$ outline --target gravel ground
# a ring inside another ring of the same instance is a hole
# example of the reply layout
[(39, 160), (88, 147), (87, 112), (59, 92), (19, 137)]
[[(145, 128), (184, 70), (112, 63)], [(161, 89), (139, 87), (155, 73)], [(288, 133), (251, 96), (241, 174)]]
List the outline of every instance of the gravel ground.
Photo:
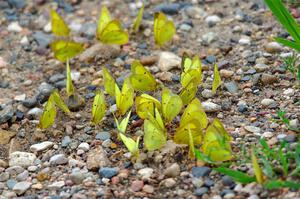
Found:
[[(139, 59), (162, 82), (175, 92), (179, 90), (180, 64), (183, 52), (200, 57), (203, 63), (203, 84), (196, 95), (206, 105), (205, 109), (210, 119), (218, 117), (234, 139), (231, 145), (239, 158), (239, 145), (249, 146), (256, 143), (263, 136), (271, 146), (283, 139), (291, 143), (298, 143), (297, 134), (272, 120), (276, 115), (277, 110), (284, 109), (293, 126), (299, 127), (300, 110), (299, 103), (299, 88), (294, 76), (286, 71), (280, 59), (293, 53), (290, 49), (281, 46), (272, 40), (273, 36), (288, 36), (260, 0), (242, 0), (173, 1), (169, 3), (157, 0), (147, 1), (140, 33), (130, 35), (130, 42), (123, 46), (105, 46), (96, 41), (95, 34), (97, 21), (101, 6), (105, 3), (114, 17), (120, 19), (127, 29), (132, 24), (141, 4), (124, 1), (56, 0), (52, 1), (38, 0), (8, 0), (0, 2), (0, 171), (0, 198), (47, 198), (51, 199), (122, 198), (240, 198), (254, 199), (259, 198), (300, 198), (300, 193), (292, 190), (284, 189), (269, 191), (256, 184), (241, 185), (203, 165), (188, 159), (187, 148), (175, 144), (171, 141), (160, 151), (150, 152), (142, 151), (141, 160), (135, 163), (130, 162), (126, 148), (117, 138), (116, 130), (111, 112), (115, 110), (114, 100), (108, 99), (111, 106), (104, 121), (96, 127), (90, 126), (91, 112), (90, 108), (95, 91), (103, 83), (101, 66), (106, 65), (120, 84), (130, 72), (130, 64), (135, 59)], [(44, 103), (54, 88), (60, 89), (63, 95), (66, 79), (64, 65), (55, 59), (49, 48), (49, 44), (53, 38), (49, 18), (49, 7), (57, 8), (71, 29), (74, 40), (84, 42), (87, 51), (71, 61), (72, 77), (78, 94), (85, 99), (85, 106), (69, 118), (59, 111), (55, 125), (46, 131), (37, 130), (38, 119), (42, 112)], [(171, 43), (160, 49), (155, 46), (152, 33), (153, 15), (154, 11), (162, 11), (174, 20), (177, 32)], [(214, 96), (211, 92), (213, 62), (217, 63), (224, 83)], [(128, 132), (133, 136), (141, 134), (141, 126), (135, 121), (137, 117), (133, 114)], [(300, 16), (297, 10), (293, 10), (296, 17)]]

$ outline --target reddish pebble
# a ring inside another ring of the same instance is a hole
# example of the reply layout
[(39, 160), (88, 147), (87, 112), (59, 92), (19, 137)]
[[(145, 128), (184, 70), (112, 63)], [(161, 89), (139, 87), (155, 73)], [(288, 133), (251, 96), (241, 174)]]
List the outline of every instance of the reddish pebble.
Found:
[(111, 179), (111, 183), (114, 185), (118, 184), (119, 182), (119, 177), (115, 176)]
[(132, 182), (131, 186), (131, 190), (135, 192), (137, 192), (141, 190), (142, 190), (143, 186), (144, 186), (144, 182), (139, 180), (136, 180)]

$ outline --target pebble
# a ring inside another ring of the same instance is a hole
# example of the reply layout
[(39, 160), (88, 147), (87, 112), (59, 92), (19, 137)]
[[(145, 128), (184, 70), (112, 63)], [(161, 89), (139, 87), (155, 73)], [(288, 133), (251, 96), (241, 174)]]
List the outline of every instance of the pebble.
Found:
[(281, 52), (283, 48), (282, 47), (279, 43), (275, 42), (271, 42), (269, 43), (264, 46), (266, 51), (269, 53), (277, 53)]
[(260, 135), (261, 131), (262, 130), (258, 127), (254, 126), (246, 126), (243, 128), (249, 132), (253, 133), (257, 135)]
[(261, 101), (261, 105), (264, 107), (268, 107), (273, 105), (276, 104), (275, 100), (271, 99), (265, 98), (262, 100)]
[(86, 176), (82, 173), (78, 171), (74, 172), (72, 172), (70, 176), (71, 181), (75, 184), (79, 184), (77, 185), (81, 184), (85, 177)]
[(220, 72), (221, 77), (229, 78), (233, 76), (234, 72), (234, 71), (223, 69), (221, 69)]
[(176, 184), (176, 180), (172, 178), (168, 178), (163, 181), (162, 182), (165, 187), (170, 188), (175, 186)]
[(106, 155), (106, 153), (101, 146), (96, 146), (98, 147), (94, 149), (89, 152), (88, 154), (86, 164), (87, 162), (87, 168), (90, 170), (95, 171), (101, 167), (104, 167), (109, 165), (110, 163)]
[(198, 188), (194, 191), (194, 195), (198, 197), (202, 197), (204, 194), (208, 193), (209, 189), (206, 187), (200, 187), (202, 188)]
[(14, 187), (13, 186), (13, 190), (17, 195), (21, 195), (23, 194), (30, 188), (31, 184), (32, 183), (25, 181), (20, 182), (16, 183)]
[(297, 119), (292, 119), (294, 120), (290, 120), (289, 123), (290, 127), (296, 129), (298, 129), (299, 125), (299, 120)]
[(287, 96), (291, 96), (289, 97), (294, 96), (295, 92), (294, 90), (295, 89), (289, 88), (285, 90), (284, 89), (283, 95)]
[(204, 102), (202, 102), (202, 107), (204, 108), (205, 112), (208, 112), (209, 113), (221, 111), (221, 106), (212, 102), (208, 101)]
[(9, 179), (10, 176), (8, 172), (1, 172), (0, 177), (0, 182), (3, 182)]
[(143, 179), (150, 179), (152, 174), (153, 174), (154, 170), (151, 168), (142, 168), (144, 169), (140, 169), (138, 172), (138, 173), (142, 178)]
[(224, 83), (224, 85), (227, 90), (228, 91), (233, 94), (238, 93), (238, 87), (236, 83), (237, 82), (232, 81), (230, 82), (228, 82)]
[(137, 192), (143, 189), (144, 185), (144, 182), (140, 180), (136, 180), (132, 182), (130, 188), (133, 192)]
[(53, 83), (52, 84), (65, 79), (66, 78), (64, 74), (60, 73), (59, 73), (57, 74), (56, 74), (52, 76), (49, 78), (49, 82)]
[(232, 178), (226, 175), (222, 177), (222, 182), (224, 186), (233, 186), (235, 183)]
[(42, 115), (43, 111), (42, 109), (36, 107), (31, 109), (27, 112), (27, 115), (31, 117), (32, 118), (37, 119)]
[(65, 157), (65, 154), (59, 154), (52, 156), (49, 161), (51, 163), (49, 164), (53, 166), (67, 164), (68, 162), (68, 158)]
[(269, 66), (265, 64), (261, 63), (257, 63), (254, 67), (254, 69), (258, 72), (263, 72), (269, 69)]
[(170, 177), (175, 177), (179, 176), (180, 172), (180, 167), (177, 163), (173, 163), (172, 165), (165, 169), (164, 174), (165, 176)]
[(175, 54), (171, 52), (170, 52), (165, 51), (160, 53), (158, 62), (158, 66), (160, 70), (165, 72), (170, 70), (174, 68), (179, 68), (181, 63), (181, 58)]
[(202, 178), (198, 178), (194, 177), (192, 179), (192, 184), (196, 187), (202, 187), (204, 184), (204, 182)]
[(99, 169), (99, 173), (100, 177), (105, 178), (111, 179), (112, 177), (117, 175), (119, 171), (118, 168), (106, 167), (102, 167)]
[(181, 7), (181, 5), (177, 3), (163, 3), (158, 5), (154, 8), (155, 13), (156, 12), (162, 12), (169, 15), (174, 15), (178, 13)]
[(204, 89), (201, 93), (203, 97), (208, 99), (213, 97), (214, 95), (211, 90), (207, 89)]
[(192, 175), (197, 178), (204, 177), (209, 175), (211, 171), (211, 168), (209, 167), (204, 166), (200, 167), (193, 167), (192, 170)]
[(31, 146), (30, 145), (30, 150), (33, 152), (38, 152), (43, 151), (53, 146), (54, 144), (54, 143), (50, 141), (46, 141), (44, 142), (40, 142), (42, 143), (35, 144)]
[(192, 29), (192, 26), (188, 25), (190, 24), (184, 23), (180, 25), (180, 30), (188, 32)]
[(51, 183), (53, 184), (48, 185), (48, 189), (53, 190), (57, 190), (63, 187), (64, 185), (65, 187), (65, 182), (63, 181), (59, 181), (55, 182)]
[(11, 153), (9, 157), (9, 166), (11, 167), (15, 166), (19, 166), (25, 168), (27, 168), (29, 166), (33, 165), (33, 164), (36, 159), (36, 155), (32, 153), (18, 151), (14, 151), (16, 152)]
[(12, 119), (13, 115), (14, 115), (14, 111), (12, 106), (10, 105), (5, 106), (1, 111), (0, 109), (0, 124), (2, 124)]
[(100, 132), (97, 133), (95, 138), (98, 140), (100, 140), (104, 141), (110, 139), (111, 135), (110, 132), (104, 131)]
[(97, 59), (105, 59), (114, 58), (118, 56), (120, 52), (120, 47), (117, 45), (106, 45), (102, 44), (99, 42), (98, 42), (92, 46), (91, 47), (86, 49), (84, 52), (79, 55), (79, 61), (84, 62), (88, 62), (94, 60), (95, 57), (97, 57)]
[(210, 44), (215, 41), (217, 40), (218, 36), (215, 32), (209, 32), (207, 33), (203, 35), (202, 34), (202, 39), (205, 43)]
[(272, 132), (266, 131), (268, 132), (264, 132), (262, 135), (263, 138), (269, 138), (273, 137), (274, 134)]
[(33, 33), (32, 36), (37, 43), (40, 47), (44, 47), (44, 48), (48, 46), (51, 42), (53, 39), (53, 38), (50, 34), (46, 34), (40, 31), (37, 31)]
[(12, 22), (8, 25), (7, 30), (10, 32), (16, 32), (17, 33), (22, 31), (23, 30), (21, 26), (20, 26), (18, 22)]
[(81, 143), (78, 147), (78, 149), (80, 149), (86, 152), (90, 150), (90, 145), (88, 143), (84, 142), (85, 143)]
[(16, 180), (19, 181), (23, 181), (27, 180), (27, 179), (29, 176), (29, 172), (26, 170), (24, 170), (24, 171), (16, 176)]
[(17, 183), (17, 181), (13, 179), (8, 179), (6, 182), (7, 187), (11, 190), (13, 189), (13, 188)]
[(72, 141), (70, 137), (71, 136), (65, 136), (62, 140), (61, 146), (64, 148), (68, 147), (71, 143)]
[(154, 187), (150, 185), (147, 185), (147, 184), (143, 186), (143, 192), (149, 193), (150, 194), (154, 193)]
[(246, 46), (247, 46), (251, 45), (251, 41), (249, 37), (243, 37), (239, 40), (239, 44)]
[(205, 20), (205, 21), (208, 25), (209, 27), (213, 27), (214, 26), (221, 21), (221, 18), (219, 16), (215, 15), (210, 15), (212, 16), (207, 16)]
[(261, 77), (261, 80), (264, 85), (268, 85), (278, 82), (278, 78), (274, 75), (270, 75), (265, 73), (263, 73)]
[(185, 10), (186, 14), (191, 18), (196, 19), (200, 19), (206, 17), (207, 14), (203, 8), (195, 6), (188, 6)]
[(246, 199), (260, 199), (260, 197), (258, 195), (254, 194), (252, 195), (251, 195)]

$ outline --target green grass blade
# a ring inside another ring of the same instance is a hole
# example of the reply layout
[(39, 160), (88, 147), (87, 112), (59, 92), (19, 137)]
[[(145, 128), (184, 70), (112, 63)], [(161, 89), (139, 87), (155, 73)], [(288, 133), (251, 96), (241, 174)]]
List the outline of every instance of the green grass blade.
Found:
[(275, 38), (275, 40), (279, 43), (283, 44), (283, 45), (291, 48), (296, 50), (300, 52), (300, 42), (296, 42), (298, 43), (291, 41), (281, 38)]
[(242, 172), (226, 168), (222, 167), (218, 167), (220, 168), (215, 168), (213, 169), (223, 174), (227, 175), (233, 179), (234, 181), (239, 182), (245, 184), (253, 182), (257, 181), (255, 180), (257, 179), (253, 176), (250, 176)]
[(294, 39), (295, 41), (300, 42), (300, 28), (296, 21), (285, 7), (281, 1), (282, 0), (265, 0), (266, 3), (272, 12), (276, 17), (278, 20), (282, 25)]
[(276, 180), (278, 181), (274, 180), (276, 181), (269, 181), (264, 184), (264, 187), (268, 189), (276, 189), (285, 187), (288, 188), (296, 189), (300, 189), (300, 183), (289, 181), (284, 181)]

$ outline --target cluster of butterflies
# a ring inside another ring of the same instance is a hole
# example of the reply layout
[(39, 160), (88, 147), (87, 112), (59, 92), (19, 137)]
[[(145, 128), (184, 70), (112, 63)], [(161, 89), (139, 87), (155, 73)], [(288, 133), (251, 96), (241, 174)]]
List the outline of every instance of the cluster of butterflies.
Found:
[[(195, 152), (194, 147), (202, 144), (202, 153), (214, 161), (224, 161), (232, 158), (231, 148), (229, 142), (231, 138), (224, 128), (220, 121), (216, 118), (209, 126), (207, 117), (202, 107), (200, 102), (196, 97), (196, 92), (202, 81), (202, 70), (201, 63), (198, 57), (191, 58), (184, 54), (182, 60), (182, 68), (181, 79), (182, 89), (178, 94), (172, 93), (169, 89), (158, 83), (150, 72), (137, 60), (133, 61), (131, 68), (131, 73), (129, 77), (125, 78), (121, 90), (107, 68), (102, 67), (105, 92), (115, 99), (117, 110), (115, 120), (117, 126), (119, 137), (123, 142), (134, 158), (139, 156), (139, 137), (135, 140), (126, 135), (126, 131), (131, 113), (131, 109), (135, 104), (135, 112), (140, 118), (144, 120), (144, 133), (143, 140), (146, 149), (150, 151), (161, 149), (165, 145), (168, 138), (167, 128), (164, 124), (170, 124), (173, 120), (181, 111), (184, 106), (186, 107), (183, 113), (178, 127), (174, 135), (174, 140), (176, 143), (189, 145), (189, 151), (190, 157), (194, 157)], [(56, 113), (55, 105), (61, 108), (64, 112), (68, 113), (67, 108), (61, 100), (56, 100), (58, 95), (57, 90), (50, 97), (47, 103), (43, 114), (40, 120), (40, 128), (47, 128), (53, 124)], [(106, 113), (107, 106), (104, 92), (100, 89), (95, 96), (92, 107), (92, 115), (91, 122), (95, 125), (99, 124)], [(214, 93), (221, 84), (221, 79), (215, 64), (213, 87), (212, 87)], [(161, 101), (150, 95), (144, 92), (150, 92), (157, 91), (161, 88)], [(118, 118), (124, 116), (127, 112), (127, 116), (119, 123)], [(69, 90), (74, 90), (73, 87), (69, 85)], [(135, 97), (135, 93), (143, 93), (139, 95)], [(69, 71), (67, 66), (67, 73)]]
[[(55, 10), (51, 9), (50, 13), (51, 17), (52, 33), (57, 37), (55, 41), (51, 43), (50, 47), (54, 53), (54, 56), (60, 61), (64, 62), (82, 52), (84, 48), (83, 44), (72, 41), (70, 33), (70, 29), (62, 18)], [(129, 35), (127, 31), (123, 29), (121, 24), (119, 20), (115, 19), (112, 20), (109, 11), (104, 5), (101, 10), (101, 13), (98, 21), (98, 25), (96, 33), (96, 38), (101, 42), (105, 44), (113, 44), (122, 45), (128, 43)], [(171, 40), (176, 31), (173, 21), (169, 20), (162, 12), (154, 14), (154, 24), (153, 28), (155, 44), (159, 46), (163, 45), (167, 42)], [(131, 30), (133, 32), (138, 32), (142, 20), (144, 9), (144, 4), (139, 11)]]

